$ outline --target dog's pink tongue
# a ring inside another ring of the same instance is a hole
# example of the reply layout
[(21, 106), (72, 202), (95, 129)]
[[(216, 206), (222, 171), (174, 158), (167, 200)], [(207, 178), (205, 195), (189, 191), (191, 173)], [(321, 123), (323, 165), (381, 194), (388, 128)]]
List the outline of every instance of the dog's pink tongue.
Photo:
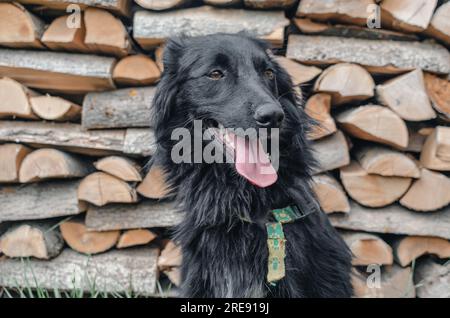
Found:
[(264, 150), (258, 138), (250, 139), (234, 135), (235, 157), (235, 166), (238, 173), (255, 185), (262, 188), (269, 186), (276, 182), (278, 176), (276, 171), (273, 167), (268, 156)]

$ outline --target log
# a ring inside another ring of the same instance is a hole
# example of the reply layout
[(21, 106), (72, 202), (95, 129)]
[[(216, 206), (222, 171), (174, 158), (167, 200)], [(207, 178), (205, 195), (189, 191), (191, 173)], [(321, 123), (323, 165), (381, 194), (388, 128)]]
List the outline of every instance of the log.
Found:
[(157, 88), (154, 87), (145, 87), (141, 88), (127, 88), (108, 92), (96, 93), (90, 93), (86, 95), (83, 102), (82, 119), (82, 126), (86, 129), (122, 128), (129, 127), (147, 127), (151, 126), (152, 108), (152, 101)]
[(430, 99), (432, 103), (433, 108), (437, 111), (442, 119), (450, 123), (450, 83), (448, 80), (442, 79), (429, 73), (424, 73), (424, 79), (426, 90)]
[(16, 48), (44, 48), (40, 40), (42, 34), (45, 28), (45, 22), (26, 10), (23, 6), (17, 3), (0, 3), (0, 45)]
[(96, 169), (107, 173), (120, 179), (124, 181), (132, 182), (143, 181), (140, 173), (141, 167), (133, 160), (125, 157), (115, 156), (109, 156), (104, 158), (103, 158), (94, 163)]
[(4, 144), (0, 146), (0, 183), (15, 183), (19, 181), (19, 172), (23, 159), (33, 150), (28, 147), (18, 144)]
[(397, 77), (377, 86), (376, 88), (377, 98), (380, 103), (389, 107), (402, 118), (409, 121), (423, 121), (436, 118), (436, 114), (432, 107), (425, 88), (422, 71), (419, 69)]
[(352, 277), (352, 281), (355, 297), (360, 298), (415, 298), (415, 288), (413, 280), (413, 273), (411, 267), (403, 268), (395, 265), (386, 267), (381, 273), (380, 289), (367, 283), (373, 283), (374, 280), (361, 274), (354, 271)]
[(84, 43), (85, 33), (86, 35), (86, 30), (82, 14), (80, 18), (80, 23), (79, 27), (69, 27), (67, 22), (71, 20), (71, 15), (65, 15), (60, 17), (55, 18), (48, 27), (43, 34), (41, 40), (44, 45), (52, 50), (61, 51), (76, 52), (87, 53), (89, 50)]
[(378, 146), (367, 146), (359, 148), (355, 153), (355, 156), (362, 168), (370, 174), (374, 174), (389, 177), (399, 177), (420, 178), (420, 170), (415, 160), (411, 157), (403, 153), (386, 147)]
[(314, 175), (322, 172), (331, 170), (345, 166), (349, 164), (350, 160), (349, 149), (346, 138), (342, 132), (338, 130), (337, 132), (331, 135), (316, 141), (312, 143), (312, 150), (317, 161), (318, 165), (314, 170)]
[(92, 254), (96, 254), (107, 251), (115, 246), (120, 236), (120, 231), (117, 230), (113, 231), (105, 231), (101, 232), (95, 231), (88, 231), (82, 219), (74, 219), (63, 222), (60, 226), (60, 230), (65, 242), (74, 250), (78, 252), (91, 255)]
[(367, 26), (363, 26), (339, 24), (333, 24), (321, 23), (305, 18), (294, 18), (293, 21), (296, 27), (304, 34), (314, 35), (333, 36), (356, 38), (375, 40), (413, 41), (418, 41), (419, 37), (414, 34), (408, 33), (403, 33), (390, 30), (374, 28), (368, 28)]
[(76, 192), (79, 182), (69, 180), (59, 181), (44, 182), (37, 184), (33, 184), (25, 186), (16, 186), (0, 187), (0, 205), (2, 208), (0, 211), (0, 222), (14, 220), (24, 220), (43, 219), (63, 216), (74, 215), (78, 214), (86, 210), (86, 206), (82, 203), (78, 203)]
[(14, 223), (0, 238), (0, 252), (1, 252), (9, 257), (33, 257), (41, 259), (49, 259), (53, 258), (59, 254), (63, 248), (64, 243), (58, 230), (57, 231), (56, 221), (44, 220), (46, 221), (31, 221)]
[(73, 124), (62, 124), (35, 122), (0, 121), (0, 141), (5, 142), (19, 142), (33, 145), (39, 147), (47, 147), (49, 146), (61, 148), (72, 152), (97, 156), (101, 156), (116, 153), (122, 153), (135, 156), (148, 156), (153, 154), (156, 148), (153, 131), (146, 129), (111, 130), (91, 131), (82, 130), (81, 125)]
[(423, 168), (421, 170), (421, 177), (413, 183), (411, 187), (401, 199), (399, 203), (410, 209), (423, 212), (434, 211), (444, 207), (450, 204), (450, 178), (441, 173), (433, 172), (427, 169)]
[(122, 233), (116, 245), (117, 248), (124, 248), (141, 245), (145, 245), (154, 240), (158, 236), (151, 231), (147, 229), (133, 229), (131, 230), (127, 230)]
[(337, 130), (335, 122), (333, 118), (330, 114), (331, 102), (331, 97), (329, 94), (321, 93), (317, 93), (310, 97), (307, 101), (304, 108), (306, 113), (313, 119), (316, 121), (317, 125), (314, 125), (308, 133), (308, 139), (313, 140), (319, 139), (329, 135), (335, 133)]
[(367, 266), (372, 264), (385, 265), (393, 265), (393, 255), (392, 248), (382, 239), (379, 236), (371, 234), (358, 232), (339, 232), (347, 245), (353, 254), (352, 265), (355, 266)]
[(370, 174), (359, 165), (356, 161), (352, 161), (351, 164), (340, 169), (340, 177), (345, 189), (351, 198), (364, 206), (373, 207), (382, 207), (391, 204), (401, 198), (408, 189), (411, 184), (412, 180), (411, 178), (394, 177), (386, 177), (378, 175), (374, 175)]
[(448, 287), (450, 284), (450, 264), (448, 261), (446, 264), (442, 265), (432, 261), (431, 259), (427, 259), (417, 265), (415, 273), (415, 282), (417, 286), (417, 296), (420, 298), (450, 298), (450, 291)]
[(299, 17), (307, 17), (315, 20), (328, 22), (332, 21), (350, 24), (356, 24), (366, 26), (370, 13), (367, 6), (375, 4), (374, 0), (352, 0), (348, 1), (336, 0), (326, 1), (302, 0), (299, 5), (296, 14)]
[(244, 6), (251, 9), (287, 9), (293, 7), (295, 3), (296, 5), (297, 0), (244, 0)]
[(374, 92), (375, 84), (370, 74), (365, 69), (358, 65), (349, 63), (342, 63), (331, 66), (323, 71), (315, 83), (314, 88), (314, 92), (321, 92), (330, 94), (332, 97), (332, 105), (335, 106), (353, 102), (360, 102), (368, 99), (374, 96)]
[(448, 229), (450, 225), (450, 208), (448, 207), (440, 211), (430, 214), (413, 212), (397, 204), (382, 208), (373, 209), (364, 207), (350, 200), (350, 213), (346, 214), (331, 214), (327, 216), (335, 227), (345, 229), (357, 231), (363, 231), (379, 233), (401, 234), (408, 235), (428, 236), (441, 237), (446, 239), (450, 239), (450, 233)]
[(450, 26), (449, 22), (450, 14), (450, 3), (446, 2), (437, 8), (427, 29), (425, 32), (428, 36), (432, 36), (441, 41), (448, 46), (450, 45)]
[(130, 1), (126, 0), (18, 0), (18, 2), (25, 4), (34, 4), (44, 6), (48, 8), (64, 11), (66, 11), (68, 6), (71, 4), (76, 4), (83, 10), (89, 7), (94, 7), (103, 8), (122, 16), (129, 16), (131, 12), (130, 11)]
[(247, 10), (237, 9), (221, 9), (208, 6), (171, 11), (160, 13), (161, 12), (139, 11), (135, 13), (133, 20), (133, 38), (145, 49), (151, 49), (163, 43), (168, 38), (182, 34), (186, 36), (197, 36), (218, 33), (237, 33), (244, 30), (250, 35), (270, 41), (275, 45), (281, 46), (284, 38), (284, 28), (290, 23), (285, 17), (283, 11), (265, 11), (251, 12)]
[(315, 193), (322, 209), (325, 213), (342, 212), (346, 213), (350, 212), (350, 208), (347, 196), (344, 190), (338, 181), (334, 178), (329, 175), (323, 174), (313, 176), (313, 190)]
[(81, 117), (81, 106), (59, 97), (55, 96), (46, 95), (44, 96), (35, 96), (30, 98), (30, 105), (33, 112), (41, 118), (46, 120), (61, 121), (78, 121)]
[(312, 66), (306, 66), (286, 58), (282, 56), (276, 56), (275, 60), (279, 63), (278, 64), (286, 70), (290, 76), (293, 82), (294, 86), (297, 86), (311, 81), (321, 73), (322, 71), (320, 68)]
[(306, 64), (312, 64), (325, 65), (345, 62), (359, 64), (365, 67), (369, 72), (377, 74), (396, 74), (419, 68), (423, 70), (435, 73), (446, 74), (450, 73), (450, 56), (448, 51), (440, 45), (429, 43), (397, 41), (383, 40), (375, 41), (363, 39), (323, 36), (289, 35), (286, 57), (300, 62)]
[(116, 84), (120, 86), (143, 86), (153, 84), (158, 81), (161, 75), (161, 72), (155, 62), (150, 58), (145, 55), (140, 54), (125, 57), (118, 62), (113, 71), (113, 79)]
[(19, 181), (22, 183), (36, 182), (48, 179), (64, 179), (82, 177), (86, 176), (91, 171), (89, 163), (77, 156), (58, 150), (50, 148), (42, 148), (34, 151), (27, 155), (23, 161), (19, 173)]
[(98, 206), (102, 206), (111, 203), (134, 203), (138, 201), (137, 193), (130, 185), (120, 179), (103, 172), (96, 172), (89, 175), (83, 179), (78, 188), (77, 194), (79, 200), (88, 202)]
[(182, 6), (184, 4), (189, 2), (191, 0), (135, 0), (135, 2), (143, 8), (152, 10), (159, 11), (170, 9), (171, 9)]
[(39, 94), (22, 85), (18, 82), (8, 77), (3, 77), (5, 78), (0, 78), (0, 100), (2, 101), (0, 105), (0, 118), (13, 117), (23, 118), (28, 119), (39, 119), (33, 111), (30, 104), (30, 96), (36, 96)]
[(120, 57), (126, 56), (133, 51), (131, 41), (127, 31), (121, 20), (115, 17), (106, 10), (93, 8), (87, 8), (84, 13), (84, 22), (86, 30), (84, 41), (84, 43), (92, 52)]
[(88, 228), (92, 230), (103, 231), (123, 229), (150, 228), (155, 227), (168, 227), (176, 225), (182, 220), (183, 215), (176, 211), (174, 204), (170, 202), (159, 202), (145, 201), (135, 205), (117, 204), (99, 208), (94, 206), (89, 207), (85, 221)]
[(177, 267), (181, 266), (182, 262), (182, 255), (181, 248), (177, 245), (171, 240), (167, 242), (162, 250), (157, 262), (158, 268), (158, 269), (162, 271), (168, 269), (168, 268)]
[(437, 0), (383, 0), (381, 7), (381, 22), (386, 27), (408, 32), (420, 32), (426, 30), (431, 20), (435, 8), (437, 4)]
[(404, 267), (409, 265), (413, 261), (424, 255), (430, 254), (435, 255), (443, 259), (450, 257), (450, 242), (444, 239), (435, 237), (407, 236), (395, 240), (393, 244), (394, 254), (395, 259), (397, 263)]
[(450, 171), (450, 127), (438, 126), (434, 129), (433, 133), (428, 136), (424, 144), (421, 154), (420, 159), (420, 163), (426, 168), (434, 170)]
[(91, 91), (98, 91), (114, 89), (114, 85), (111, 76), (111, 71), (115, 61), (113, 58), (82, 54), (61, 53), (57, 52), (0, 49), (0, 76), (5, 76), (10, 77), (28, 86), (45, 90), (49, 92), (58, 92), (74, 94), (82, 94)]
[(139, 184), (137, 188), (137, 192), (141, 195), (148, 198), (155, 199), (161, 199), (167, 197), (172, 190), (170, 186), (166, 182), (165, 177), (165, 173), (160, 166), (152, 165), (149, 170), (143, 181)]
[(406, 148), (408, 144), (408, 130), (404, 121), (399, 116), (389, 109), (385, 107), (377, 105), (367, 105), (349, 109), (339, 114), (335, 118), (341, 128), (352, 136), (358, 138), (365, 140), (372, 141), (393, 146), (402, 149)]
[(89, 256), (78, 253), (68, 248), (63, 250), (61, 254), (51, 261), (31, 260), (27, 263), (20, 260), (8, 259), (0, 262), (0, 285), (6, 287), (28, 286), (30, 288), (39, 288), (51, 290), (68, 291), (83, 290), (87, 296), (91, 293), (94, 285), (97, 293), (130, 293), (141, 296), (154, 296), (158, 274), (156, 262), (159, 252), (156, 248), (143, 247), (123, 250), (114, 250), (106, 253)]

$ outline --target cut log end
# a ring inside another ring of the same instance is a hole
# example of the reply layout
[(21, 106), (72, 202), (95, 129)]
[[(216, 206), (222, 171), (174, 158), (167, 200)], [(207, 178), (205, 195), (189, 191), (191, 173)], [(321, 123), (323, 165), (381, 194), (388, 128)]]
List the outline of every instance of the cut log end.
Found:
[(352, 102), (360, 102), (368, 99), (374, 96), (374, 92), (375, 84), (370, 74), (365, 69), (358, 65), (347, 63), (342, 63), (331, 66), (323, 71), (315, 83), (314, 88), (314, 92), (322, 92), (330, 94), (332, 97), (332, 105), (336, 106)]
[(388, 177), (396, 176), (397, 177), (401, 177), (420, 178), (420, 171), (414, 158), (395, 150), (379, 146), (369, 146), (367, 147), (363, 147), (357, 151), (355, 155), (360, 165), (370, 174), (375, 174)]
[(24, 86), (18, 82), (12, 79), (6, 77), (4, 78), (0, 78), (0, 118), (11, 117), (16, 117), (28, 119), (39, 119), (33, 111), (30, 104), (30, 97), (38, 95), (37, 93), (28, 89)]
[(157, 236), (156, 234), (149, 230), (145, 229), (131, 229), (133, 230), (128, 230), (121, 234), (116, 246), (118, 248), (124, 248), (133, 246), (144, 245), (149, 243), (154, 240)]
[(39, 181), (54, 178), (68, 178), (83, 177), (89, 173), (89, 164), (73, 154), (66, 153), (62, 151), (50, 148), (42, 148), (34, 151), (26, 156), (21, 165), (19, 175), (19, 179), (22, 183)]
[(377, 175), (370, 175), (362, 168), (360, 164), (354, 161), (350, 165), (340, 169), (340, 174), (341, 180), (348, 194), (356, 201), (365, 206), (372, 207), (382, 207), (393, 203), (402, 197), (402, 196), (408, 189), (412, 181), (412, 178), (392, 177), (385, 177)]
[(392, 248), (383, 240), (379, 237), (375, 235), (365, 233), (351, 232), (345, 232), (342, 234), (346, 243), (350, 249), (354, 257), (351, 263), (355, 266), (365, 266), (373, 264), (386, 265), (393, 265), (393, 255)]
[(424, 168), (421, 171), (421, 177), (413, 183), (411, 187), (401, 199), (399, 203), (410, 209), (423, 212), (434, 211), (444, 207), (450, 204), (450, 178), (441, 173), (433, 172)]
[(355, 108), (352, 108), (337, 115), (336, 120), (346, 132), (355, 137), (366, 140), (389, 145), (403, 149), (407, 147), (409, 134), (405, 123), (399, 116), (389, 109), (385, 107), (377, 105), (368, 105)]
[(334, 133), (337, 129), (333, 118), (330, 114), (331, 96), (327, 94), (319, 93), (310, 97), (306, 103), (305, 108), (305, 112), (318, 123), (314, 125), (308, 135), (308, 139), (314, 140), (319, 139)]
[(402, 118), (409, 121), (423, 121), (436, 118), (436, 114), (431, 105), (425, 87), (422, 70), (418, 69), (395, 78), (377, 86), (376, 90), (378, 99), (382, 104), (388, 106)]
[(155, 199), (161, 199), (167, 197), (171, 190), (171, 188), (166, 182), (165, 178), (165, 174), (161, 167), (156, 165), (152, 165), (152, 166), (142, 182), (141, 182), (137, 188), (137, 192), (143, 196), (148, 198)]
[(450, 127), (441, 126), (437, 126), (433, 131), (427, 138), (423, 146), (420, 158), (420, 163), (425, 167), (433, 170), (450, 171)]
[(19, 181), (19, 174), (20, 168), (24, 158), (32, 151), (32, 149), (23, 145), (17, 144), (4, 144), (0, 146), (0, 183), (14, 183)]
[(95, 232), (97, 231), (88, 231), (84, 223), (78, 220), (70, 220), (60, 224), (60, 229), (62, 236), (67, 244), (73, 249), (78, 252), (86, 254), (97, 254), (108, 250), (115, 246), (120, 236), (120, 231), (117, 230), (113, 231)]
[(78, 121), (81, 116), (81, 106), (78, 105), (59, 97), (51, 96), (48, 95), (44, 96), (36, 96), (30, 98), (30, 102), (31, 108), (35, 114), (36, 114), (41, 118), (46, 120), (63, 121)]
[(128, 56), (120, 60), (115, 67), (113, 71), (113, 79), (115, 83), (121, 86), (143, 86), (152, 84), (159, 80), (161, 72), (156, 64), (153, 60), (148, 57), (144, 55), (135, 55), (131, 56)]
[(115, 156), (110, 156), (101, 159), (93, 164), (99, 170), (107, 173), (111, 175), (119, 178), (124, 181), (134, 182), (143, 181), (140, 173), (141, 168), (136, 162), (131, 159), (125, 157)]
[(350, 208), (347, 196), (342, 187), (337, 180), (330, 176), (325, 174), (320, 175), (313, 176), (313, 189), (318, 199), (320, 205), (323, 211), (327, 213), (340, 212), (346, 213), (350, 212)]
[(60, 234), (54, 226), (54, 222), (46, 221), (30, 221), (26, 223), (18, 223), (11, 226), (6, 233), (0, 237), (0, 252), (1, 252), (10, 257), (33, 257), (43, 259), (49, 259), (54, 257), (59, 254), (63, 247), (63, 241)]
[(138, 201), (138, 198), (135, 190), (130, 185), (116, 177), (110, 175), (103, 172), (96, 172), (89, 175), (83, 179), (78, 188), (78, 199), (84, 201), (91, 203), (98, 206), (102, 206), (111, 203), (134, 203)]
[(440, 258), (450, 258), (450, 242), (444, 239), (435, 237), (409, 236), (397, 240), (393, 243), (394, 249), (394, 255), (396, 260), (400, 265), (404, 267), (409, 265), (413, 260), (417, 259), (422, 256), (428, 254), (436, 255)]

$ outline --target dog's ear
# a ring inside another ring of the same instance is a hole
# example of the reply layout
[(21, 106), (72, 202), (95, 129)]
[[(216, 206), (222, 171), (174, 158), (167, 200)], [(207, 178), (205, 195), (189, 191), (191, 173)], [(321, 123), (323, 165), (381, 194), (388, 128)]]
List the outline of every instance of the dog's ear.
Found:
[(183, 46), (181, 39), (176, 38), (168, 40), (164, 47), (163, 60), (164, 69), (153, 100), (153, 126), (155, 127), (155, 131), (158, 137), (158, 132), (170, 118), (171, 112), (176, 99), (178, 79), (179, 61), (182, 54)]

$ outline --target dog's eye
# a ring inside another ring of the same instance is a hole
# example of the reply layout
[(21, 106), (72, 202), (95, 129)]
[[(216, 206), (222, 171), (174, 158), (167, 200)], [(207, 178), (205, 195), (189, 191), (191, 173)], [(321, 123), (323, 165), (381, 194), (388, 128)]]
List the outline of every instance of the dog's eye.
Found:
[(224, 75), (222, 71), (218, 70), (214, 70), (208, 74), (208, 77), (214, 80), (218, 80), (224, 77)]
[(273, 80), (275, 76), (274, 73), (275, 72), (271, 69), (266, 69), (268, 70), (265, 70), (264, 74), (266, 78), (270, 79), (268, 80)]

